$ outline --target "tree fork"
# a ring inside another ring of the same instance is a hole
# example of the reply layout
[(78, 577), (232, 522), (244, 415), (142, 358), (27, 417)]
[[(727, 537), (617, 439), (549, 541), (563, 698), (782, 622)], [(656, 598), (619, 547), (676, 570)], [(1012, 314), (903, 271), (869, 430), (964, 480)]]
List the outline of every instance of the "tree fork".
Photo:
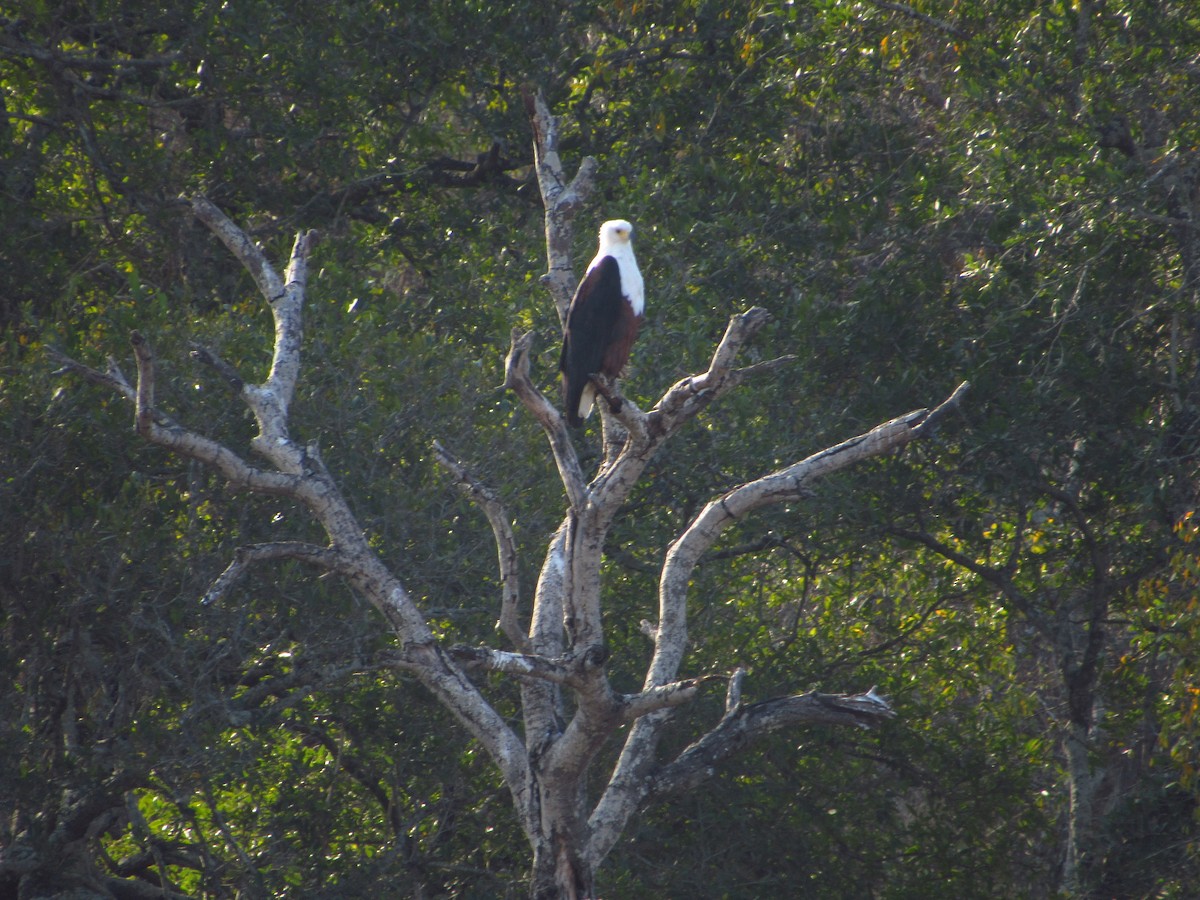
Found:
[[(135, 331), (131, 339), (139, 377), (131, 385), (112, 360), (104, 373), (59, 356), (65, 368), (121, 394), (134, 404), (136, 430), (143, 439), (215, 469), (237, 489), (290, 497), (306, 508), (327, 534), (329, 545), (284, 541), (241, 548), (207, 595), (221, 598), (249, 565), (293, 559), (341, 576), (379, 610), (398, 645), (382, 661), (415, 676), (486, 750), (508, 787), (532, 851), (531, 896), (549, 899), (594, 897), (594, 875), (638, 807), (712, 778), (720, 764), (774, 730), (814, 723), (870, 727), (896, 714), (879, 694), (802, 694), (747, 703), (744, 669), (725, 677), (678, 678), (687, 638), (687, 596), (693, 568), (730, 524), (768, 506), (807, 497), (814, 482), (862, 461), (890, 454), (927, 435), (962, 401), (965, 382), (934, 410), (916, 410), (715, 497), (686, 525), (667, 551), (659, 576), (657, 622), (646, 626), (655, 648), (640, 691), (622, 696), (609, 683), (601, 601), (601, 562), (607, 532), (653, 457), (700, 412), (749, 378), (768, 374), (790, 357), (738, 368), (739, 353), (769, 319), (766, 309), (752, 308), (731, 318), (706, 370), (678, 381), (645, 413), (606, 384), (619, 409), (600, 404), (606, 452), (594, 476), (586, 477), (562, 415), (536, 387), (530, 374), (530, 335), (514, 332), (504, 381), (546, 434), (567, 501), (563, 522), (550, 539), (526, 628), (519, 622), (518, 545), (500, 497), (439, 444), (433, 449), (440, 462), (489, 520), (498, 550), (500, 627), (517, 651), (447, 645), (438, 638), (396, 575), (372, 548), (313, 444), (299, 445), (289, 434), (288, 414), (299, 376), (307, 259), (316, 241), (313, 232), (298, 233), (283, 278), (241, 229), (201, 197), (192, 209), (252, 275), (275, 320), (275, 339), (268, 376), (259, 385), (243, 380), (233, 367), (198, 352), (198, 361), (213, 366), (252, 410), (259, 428), (250, 445), (270, 465), (254, 466), (225, 445), (179, 425), (156, 406), (154, 358), (147, 340)], [(557, 124), (540, 97), (527, 93), (539, 183), (545, 200), (549, 290), (560, 317), (571, 292), (570, 220), (589, 191), (596, 164), (585, 159), (574, 179), (566, 180), (557, 151)], [(713, 681), (726, 684), (725, 712), (719, 721), (672, 759), (658, 759), (659, 742), (674, 714)], [(508, 674), (521, 685), (524, 737), (519, 737), (468, 676), (474, 669)], [(589, 772), (601, 748), (626, 724), (629, 728), (616, 765), (594, 802), (588, 795)]]

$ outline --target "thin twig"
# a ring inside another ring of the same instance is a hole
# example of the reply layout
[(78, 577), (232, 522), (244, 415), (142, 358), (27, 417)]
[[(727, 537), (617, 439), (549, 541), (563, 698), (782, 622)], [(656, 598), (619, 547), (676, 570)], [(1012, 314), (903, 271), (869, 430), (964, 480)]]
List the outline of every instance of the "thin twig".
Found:
[(268, 561), (291, 560), (311, 565), (329, 572), (338, 570), (345, 562), (335, 549), (297, 541), (283, 541), (249, 545), (237, 548), (229, 565), (212, 584), (201, 600), (203, 606), (219, 602), (253, 565)]

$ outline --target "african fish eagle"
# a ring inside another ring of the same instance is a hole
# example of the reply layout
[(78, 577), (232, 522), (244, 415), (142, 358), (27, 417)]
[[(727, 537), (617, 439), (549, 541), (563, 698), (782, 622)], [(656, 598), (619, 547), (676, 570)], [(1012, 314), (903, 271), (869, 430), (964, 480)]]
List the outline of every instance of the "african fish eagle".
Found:
[(591, 412), (596, 392), (590, 376), (599, 372), (613, 379), (621, 375), (643, 319), (644, 305), (644, 283), (636, 262), (631, 242), (633, 227), (628, 221), (618, 219), (604, 222), (600, 227), (598, 251), (577, 288), (567, 312), (560, 365), (565, 412), (569, 426), (578, 427)]

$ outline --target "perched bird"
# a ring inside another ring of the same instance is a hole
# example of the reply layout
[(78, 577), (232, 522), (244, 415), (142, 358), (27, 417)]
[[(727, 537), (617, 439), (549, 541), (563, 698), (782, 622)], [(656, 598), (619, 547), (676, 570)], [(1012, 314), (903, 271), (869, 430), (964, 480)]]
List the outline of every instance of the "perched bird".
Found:
[(644, 307), (644, 284), (632, 249), (633, 226), (626, 220), (610, 220), (600, 226), (598, 251), (577, 288), (567, 312), (560, 365), (565, 413), (570, 426), (579, 427), (590, 413), (594, 402), (595, 390), (590, 377), (599, 372), (613, 379), (621, 376), (643, 319)]

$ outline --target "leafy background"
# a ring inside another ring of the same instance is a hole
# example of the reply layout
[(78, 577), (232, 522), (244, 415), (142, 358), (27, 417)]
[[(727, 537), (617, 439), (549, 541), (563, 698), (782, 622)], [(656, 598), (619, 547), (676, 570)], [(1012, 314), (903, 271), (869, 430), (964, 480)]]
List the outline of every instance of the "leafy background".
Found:
[[(500, 489), (516, 521), (527, 593), (564, 502), (537, 428), (499, 385), (511, 327), (539, 332), (538, 379), (555, 389), (557, 319), (542, 286), (542, 223), (520, 90), (536, 84), (561, 116), (567, 165), (596, 156), (601, 186), (577, 222), (577, 261), (591, 254), (593, 223), (618, 215), (635, 221), (649, 309), (626, 389), (642, 405), (704, 362), (730, 314), (757, 303), (776, 316), (752, 353), (798, 359), (713, 409), (657, 461), (610, 539), (607, 612), (615, 683), (635, 685), (650, 651), (636, 624), (654, 610), (655, 570), (671, 537), (716, 493), (972, 382), (968, 404), (934, 441), (825, 485), (811, 501), (743, 523), (698, 570), (693, 590), (691, 672), (750, 668), (749, 700), (802, 689), (881, 691), (901, 714), (877, 733), (813, 730), (772, 736), (697, 794), (646, 810), (599, 874), (605, 897), (1186, 897), (1196, 881), (1200, 621), (1196, 524), (1200, 13), (1190, 0), (919, 0), (915, 2), (637, 2), (61, 3), (26, 1), (0, 15), (0, 665), (0, 895), (111, 894), (520, 897), (528, 856), (496, 774), (428, 695), (372, 663), (388, 637), (348, 588), (287, 566), (258, 573), (221, 605), (198, 601), (239, 543), (311, 535), (313, 525), (281, 501), (231, 495), (214, 476), (137, 442), (125, 403), (56, 372), (45, 348), (129, 368), (128, 332), (140, 328), (161, 358), (160, 395), (175, 416), (243, 449), (253, 425), (222, 383), (187, 357), (198, 342), (257, 378), (269, 358), (270, 327), (249, 280), (177, 199), (203, 192), (280, 258), (298, 228), (322, 231), (310, 290), (304, 379), (294, 432), (317, 441), (375, 543), (444, 635), (493, 642), (498, 593), (490, 531), (431, 461), (436, 437)], [(676, 748), (721, 715), (716, 695), (677, 724)], [(487, 690), (515, 715), (515, 686), (499, 678)]]

